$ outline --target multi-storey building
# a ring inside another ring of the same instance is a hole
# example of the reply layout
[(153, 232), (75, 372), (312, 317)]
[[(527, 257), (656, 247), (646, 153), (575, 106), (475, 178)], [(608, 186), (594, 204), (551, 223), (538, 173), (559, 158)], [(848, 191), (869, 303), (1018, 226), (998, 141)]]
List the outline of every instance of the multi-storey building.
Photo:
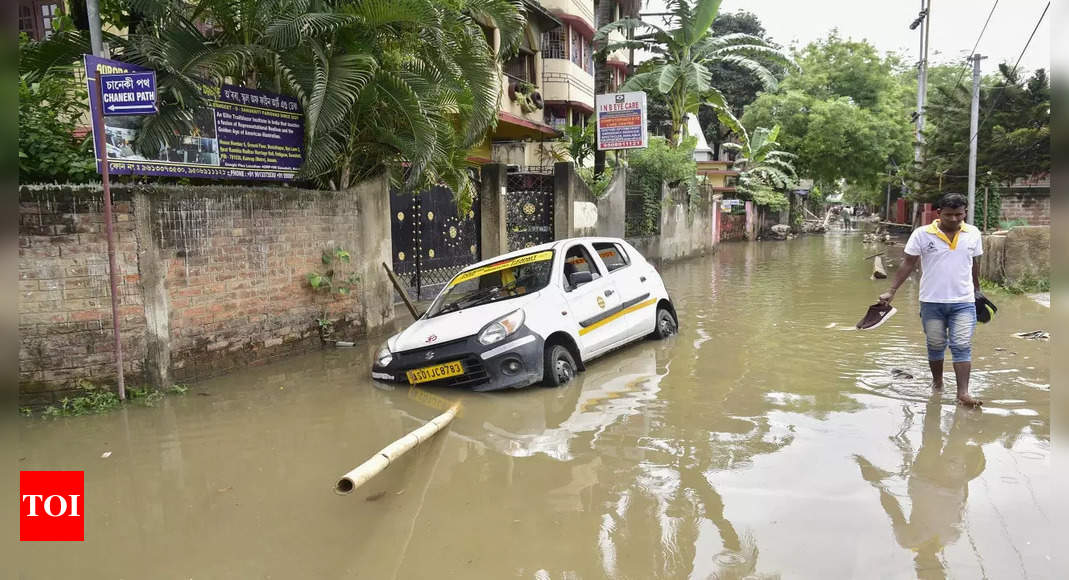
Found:
[[(558, 140), (567, 126), (583, 126), (592, 121), (595, 91), (594, 34), (600, 26), (637, 11), (638, 2), (634, 0), (540, 0), (540, 4), (527, 0), (529, 28), (538, 34), (536, 48), (531, 49), (533, 65), (529, 68), (505, 65), (501, 114), (499, 118), (499, 129), (492, 138), (492, 159), (509, 165), (518, 170), (547, 171), (563, 148)], [(625, 51), (615, 51), (608, 56), (607, 64), (610, 68), (610, 92), (622, 86), (627, 74), (628, 56)], [(523, 103), (523, 97), (516, 98), (514, 90), (524, 82), (532, 84), (539, 95), (539, 110), (524, 110), (517, 102)], [(604, 23), (596, 23), (597, 8), (600, 1), (613, 2), (612, 19)], [(617, 42), (625, 37), (619, 33), (613, 33), (610, 38)], [(535, 79), (523, 75), (523, 70), (533, 70)], [(557, 25), (549, 23), (546, 16), (555, 20)]]

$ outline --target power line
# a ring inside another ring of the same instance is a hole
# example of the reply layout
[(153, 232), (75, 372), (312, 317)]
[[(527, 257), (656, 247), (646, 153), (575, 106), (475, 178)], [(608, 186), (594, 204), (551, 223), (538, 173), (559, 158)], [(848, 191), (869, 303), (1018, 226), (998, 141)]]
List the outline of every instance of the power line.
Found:
[[(987, 28), (993, 14), (1000, 0), (995, 0), (995, 1), (991, 9), (976, 41), (972, 49), (969, 54), (970, 57), (975, 54), (977, 48)], [(965, 64), (956, 82), (954, 83), (956, 87), (960, 86), (961, 81), (969, 65)]]
[[(1010, 73), (1011, 77), (1015, 75), (1017, 69), (1044, 18), (1050, 7), (1050, 2), (1048, 2), (1045, 7), (1024, 47), (1020, 53)], [(969, 143), (974, 139), (978, 139), (978, 136), (984, 127), (994, 109), (1001, 101), (1006, 93), (1005, 91), (1001, 91), (985, 112), (975, 134), (971, 135)], [(959, 153), (949, 165), (951, 168), (958, 162), (964, 153)]]

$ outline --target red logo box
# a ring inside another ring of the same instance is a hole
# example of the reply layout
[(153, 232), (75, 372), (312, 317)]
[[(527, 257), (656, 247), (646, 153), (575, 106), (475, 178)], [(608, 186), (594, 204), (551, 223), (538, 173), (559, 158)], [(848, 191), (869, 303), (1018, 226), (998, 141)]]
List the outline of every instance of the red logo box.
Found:
[(20, 471), (20, 541), (84, 541), (84, 471)]

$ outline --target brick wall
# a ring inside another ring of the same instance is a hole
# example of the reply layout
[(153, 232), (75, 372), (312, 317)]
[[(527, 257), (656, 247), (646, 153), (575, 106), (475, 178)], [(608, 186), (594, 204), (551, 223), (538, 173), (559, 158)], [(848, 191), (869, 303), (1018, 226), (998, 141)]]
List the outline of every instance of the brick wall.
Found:
[[(105, 227), (99, 191), (94, 194), (87, 190), (24, 189), (20, 197), (18, 274), (19, 280), (19, 374), (21, 390), (33, 403), (50, 401), (49, 391), (79, 379), (106, 381), (114, 378), (113, 339)], [(144, 332), (146, 323), (137, 262), (138, 247), (134, 227), (132, 207), (129, 195), (119, 195), (112, 207), (117, 242), (116, 263), (121, 273), (119, 289), (124, 352), (128, 352), (124, 362), (126, 372), (134, 376), (141, 372), (145, 349)]]
[(1000, 217), (1001, 221), (1024, 220), (1029, 226), (1050, 225), (1051, 205), (1049, 192), (1033, 193), (1004, 192), (1001, 196), (1001, 208)]
[[(117, 258), (122, 274), (121, 298), (125, 372), (130, 384), (196, 380), (244, 366), (258, 364), (320, 346), (318, 318), (325, 317), (335, 322), (336, 338), (351, 338), (392, 316), (391, 293), (379, 263), (390, 256), (389, 205), (385, 182), (380, 180), (349, 192), (328, 192), (278, 188), (210, 187), (116, 188), (114, 214), (118, 245)], [(24, 404), (43, 403), (70, 388), (77, 379), (106, 383), (115, 381), (106, 246), (99, 188), (22, 188), (20, 195), (19, 269), (20, 285), (20, 390)], [(327, 270), (321, 258), (324, 249), (343, 248), (353, 256), (351, 264), (341, 266), (339, 277), (355, 272), (361, 279), (353, 295), (340, 297), (313, 292), (305, 279), (308, 272)]]

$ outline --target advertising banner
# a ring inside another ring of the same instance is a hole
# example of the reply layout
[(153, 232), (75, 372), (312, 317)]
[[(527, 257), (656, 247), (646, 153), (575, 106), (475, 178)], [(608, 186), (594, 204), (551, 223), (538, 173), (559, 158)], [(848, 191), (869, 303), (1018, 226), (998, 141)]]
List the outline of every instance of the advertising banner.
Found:
[[(142, 109), (130, 110), (140, 115), (120, 115), (117, 110), (108, 111), (106, 106), (116, 104), (146, 102), (136, 94), (132, 97), (107, 97), (125, 86), (125, 82), (105, 91), (105, 127), (97, 127), (95, 112), (100, 106), (95, 85), (95, 74), (98, 70), (103, 75), (120, 75), (128, 73), (154, 73), (147, 68), (85, 54), (85, 66), (91, 109), (94, 113), (93, 132), (104, 131), (110, 173), (221, 179), (264, 180), (292, 180), (302, 163), (304, 130), (302, 112), (295, 98), (230, 85), (216, 86), (202, 85), (201, 90), (210, 106), (192, 111), (193, 123), (189, 134), (176, 134), (156, 152), (135, 151), (133, 145), (146, 118)], [(96, 151), (97, 167), (100, 172), (101, 151)], [(139, 75), (130, 75), (135, 86)], [(124, 77), (104, 77), (120, 80)], [(152, 91), (156, 88), (153, 76)]]
[(648, 146), (646, 94), (642, 92), (629, 92), (596, 95), (597, 131), (598, 150), (644, 148)]

